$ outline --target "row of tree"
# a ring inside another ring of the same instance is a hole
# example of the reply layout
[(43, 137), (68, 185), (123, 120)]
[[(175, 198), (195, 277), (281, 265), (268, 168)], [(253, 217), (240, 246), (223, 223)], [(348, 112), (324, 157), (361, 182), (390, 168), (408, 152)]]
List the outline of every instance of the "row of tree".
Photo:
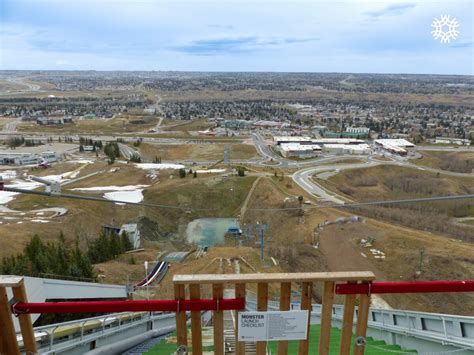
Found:
[(78, 278), (86, 278), (93, 279), (95, 277), (91, 262), (87, 255), (81, 251), (77, 240), (73, 248), (66, 248), (64, 236), (61, 231), (57, 242), (43, 242), (38, 235), (34, 235), (24, 248), (23, 252), (16, 256), (4, 257), (0, 265), (0, 274), (8, 274), (34, 276), (42, 276), (47, 275), (64, 276)]
[(34, 235), (24, 248), (22, 253), (15, 256), (3, 257), (0, 264), (0, 274), (6, 274), (21, 275), (37, 277), (42, 277), (50, 275), (56, 277), (64, 277), (80, 279), (96, 279), (92, 264), (103, 262), (114, 259), (119, 255), (132, 248), (132, 246), (126, 233), (120, 235), (114, 234), (109, 235), (101, 234), (99, 238), (88, 243), (85, 252), (79, 247), (78, 239), (72, 248), (66, 247), (64, 234), (61, 231), (56, 242), (44, 242), (38, 235)]
[(124, 232), (119, 235), (115, 233), (111, 233), (110, 235), (101, 234), (98, 239), (88, 243), (88, 249), (87, 253), (88, 257), (93, 264), (103, 262), (114, 259), (119, 255), (123, 253), (128, 250), (132, 249), (132, 246), (127, 234)]

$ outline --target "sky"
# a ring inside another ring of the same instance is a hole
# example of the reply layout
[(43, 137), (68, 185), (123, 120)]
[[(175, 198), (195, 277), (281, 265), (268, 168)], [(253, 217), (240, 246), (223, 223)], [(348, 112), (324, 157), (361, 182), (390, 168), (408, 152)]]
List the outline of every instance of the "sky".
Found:
[[(355, 0), (336, 1), (300, 0), (238, 0), (201, 0), (0, 0), (0, 69), (49, 70), (145, 70), (168, 71), (236, 71), (391, 73), (448, 74), (474, 75), (473, 23), (474, 1), (462, 0), (429, 1)], [(449, 43), (441, 43), (432, 36), (432, 20), (446, 14), (458, 21), (459, 36)]]

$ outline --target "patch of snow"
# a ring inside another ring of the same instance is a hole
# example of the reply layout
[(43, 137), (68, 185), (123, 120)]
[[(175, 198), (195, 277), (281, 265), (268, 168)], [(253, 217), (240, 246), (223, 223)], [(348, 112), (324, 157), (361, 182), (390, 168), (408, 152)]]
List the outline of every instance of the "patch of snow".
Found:
[[(6, 187), (15, 188), (29, 190), (33, 190), (38, 187), (42, 185), (42, 184), (35, 182), (28, 182), (21, 180), (14, 180), (13, 179), (12, 184), (8, 184), (4, 186)], [(4, 191), (0, 191), (0, 204), (5, 204), (12, 201), (18, 193), (14, 192)]]
[(77, 160), (73, 160), (67, 161), (67, 163), (71, 163), (86, 164), (92, 164), (95, 162), (92, 160), (83, 159), (79, 159)]
[(104, 198), (115, 201), (120, 202), (128, 202), (137, 203), (142, 201), (143, 199), (142, 189), (136, 189), (136, 190), (108, 192), (104, 194)]
[(170, 169), (177, 170), (185, 168), (185, 166), (181, 164), (177, 164), (157, 163), (136, 163), (135, 166), (141, 169), (150, 170), (161, 170)]
[(200, 174), (211, 173), (221, 173), (226, 172), (226, 169), (210, 169), (206, 170), (196, 170), (196, 173)]
[(16, 178), (17, 176), (17, 172), (14, 170), (5, 170), (0, 173), (0, 175), (3, 179), (4, 180), (11, 180)]
[(51, 221), (46, 220), (36, 219), (32, 219), (31, 222), (40, 223), (48, 223)]
[(131, 191), (136, 190), (142, 188), (148, 187), (151, 185), (129, 185), (125, 186), (103, 186), (84, 188), (76, 188), (70, 190), (77, 191)]

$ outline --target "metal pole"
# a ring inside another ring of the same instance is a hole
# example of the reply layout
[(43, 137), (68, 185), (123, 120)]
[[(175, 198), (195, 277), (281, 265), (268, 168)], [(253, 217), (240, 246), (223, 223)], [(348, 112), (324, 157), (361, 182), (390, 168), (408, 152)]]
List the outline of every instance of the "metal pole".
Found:
[(145, 279), (147, 280), (146, 291), (147, 296), (147, 300), (149, 300), (149, 292), (147, 276), (148, 276), (148, 261), (146, 261), (144, 262), (145, 272)]

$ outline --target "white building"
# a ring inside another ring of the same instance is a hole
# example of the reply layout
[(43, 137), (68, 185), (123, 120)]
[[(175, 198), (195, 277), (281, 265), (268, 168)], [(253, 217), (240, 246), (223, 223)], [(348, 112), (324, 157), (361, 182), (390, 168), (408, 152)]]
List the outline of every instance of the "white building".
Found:
[(358, 145), (352, 144), (325, 144), (323, 148), (324, 151), (326, 152), (338, 154), (349, 154), (362, 155), (369, 154), (371, 149), (369, 145), (367, 144), (356, 144)]
[(307, 144), (291, 143), (280, 143), (280, 149), (282, 156), (286, 157), (290, 157), (309, 158), (316, 156), (321, 152), (321, 147), (318, 145)]
[(471, 142), (469, 139), (454, 138), (444, 137), (436, 137), (434, 143), (437, 144), (452, 144), (461, 145), (470, 146)]
[(41, 153), (41, 156), (42, 160), (48, 163), (54, 162), (59, 160), (59, 157), (57, 153), (52, 151), (48, 151)]
[(366, 127), (348, 127), (347, 129), (346, 127), (346, 132), (359, 134), (363, 134), (367, 135), (369, 133), (370, 129)]
[(415, 146), (414, 144), (404, 139), (378, 139), (374, 141), (376, 145), (389, 152), (394, 154), (403, 155), (401, 156), (407, 155), (407, 148), (414, 148)]
[(41, 159), (38, 155), (31, 153), (18, 153), (4, 152), (0, 152), (0, 165), (34, 165), (40, 163)]

